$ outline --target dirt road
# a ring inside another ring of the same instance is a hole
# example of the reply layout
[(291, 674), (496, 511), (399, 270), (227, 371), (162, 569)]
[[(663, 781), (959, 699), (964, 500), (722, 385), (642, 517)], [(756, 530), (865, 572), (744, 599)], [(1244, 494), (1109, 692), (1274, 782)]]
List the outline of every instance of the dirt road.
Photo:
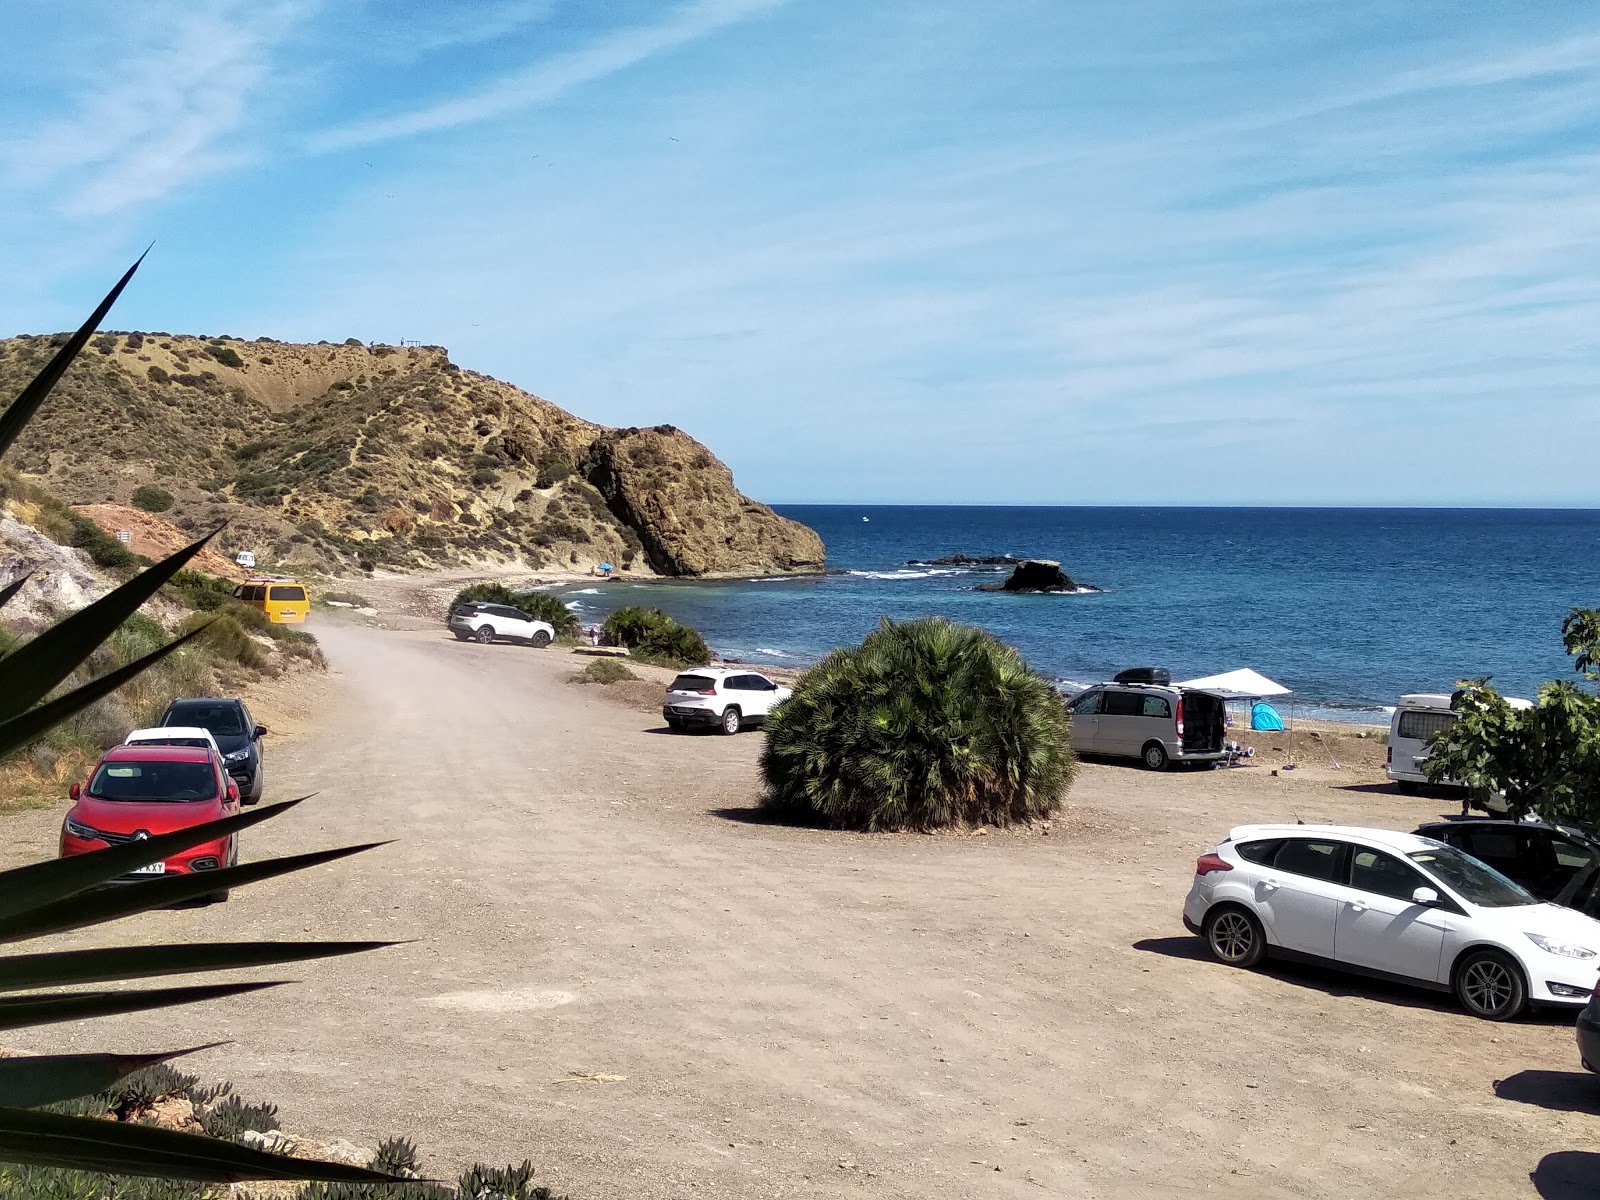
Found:
[[(1302, 817), (1410, 826), (1444, 806), (1339, 786), (1331, 770), (1272, 780), (1265, 770), (1158, 776), (1118, 766), (1086, 766), (1068, 815), (1045, 834), (863, 836), (774, 827), (749, 820), (761, 737), (666, 736), (649, 715), (565, 680), (579, 660), (559, 651), (456, 643), (433, 632), (380, 631), (323, 619), (317, 631), (338, 673), (319, 730), (271, 753), (271, 796), (319, 790), (317, 799), (247, 841), (246, 858), (355, 840), (399, 839), (349, 863), (240, 891), (227, 906), (150, 915), (122, 926), (123, 937), (309, 936), (410, 938), (411, 944), (346, 962), (295, 968), (296, 987), (171, 1016), (137, 1017), (31, 1032), (24, 1048), (113, 1044), (129, 1051), (229, 1036), (236, 1044), (197, 1057), (193, 1068), (280, 1104), (286, 1129), (370, 1145), (389, 1133), (415, 1136), (441, 1174), (472, 1160), (535, 1160), (542, 1179), (578, 1197), (831, 1197), (1516, 1196), (1558, 1195), (1556, 1152), (1600, 1150), (1600, 1083), (1579, 1072), (1568, 1018), (1480, 1024), (1431, 996), (1306, 970), (1235, 971), (1204, 961), (1177, 919), (1196, 855), (1236, 821)], [(13, 859), (51, 849), (57, 812), (11, 817)]]

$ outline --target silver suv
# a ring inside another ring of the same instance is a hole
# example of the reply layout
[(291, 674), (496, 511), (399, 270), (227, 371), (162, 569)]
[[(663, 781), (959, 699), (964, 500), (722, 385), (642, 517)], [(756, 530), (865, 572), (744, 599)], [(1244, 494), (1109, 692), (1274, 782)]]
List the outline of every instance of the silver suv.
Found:
[(1225, 757), (1226, 702), (1215, 695), (1171, 685), (1114, 682), (1093, 686), (1069, 701), (1074, 750), (1081, 753), (1136, 758), (1151, 770), (1163, 770), (1173, 763), (1212, 763)]

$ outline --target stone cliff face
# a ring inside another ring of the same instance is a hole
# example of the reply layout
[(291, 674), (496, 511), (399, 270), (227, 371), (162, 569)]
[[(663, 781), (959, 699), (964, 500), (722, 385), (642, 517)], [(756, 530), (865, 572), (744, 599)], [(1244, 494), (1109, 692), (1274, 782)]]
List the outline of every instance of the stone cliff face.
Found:
[(736, 491), (730, 470), (693, 438), (670, 425), (650, 428), (609, 431), (597, 437), (587, 450), (583, 465), (587, 477), (622, 521), (637, 531), (651, 567), (661, 575), (704, 576), (820, 571), (824, 563), (824, 546), (812, 529), (783, 517)]
[[(159, 334), (105, 333), (94, 339), (16, 446), (10, 461), (73, 504), (127, 504), (135, 487), (153, 481), (175, 498), (165, 517), (190, 532), (227, 523), (218, 547), (228, 555), (247, 548), (279, 570), (424, 569), (447, 565), (508, 564), (584, 570), (606, 560), (638, 574), (727, 575), (819, 570), (824, 556), (818, 536), (737, 492), (729, 469), (689, 436), (670, 428), (611, 431), (511, 385), (456, 366), (441, 347), (300, 344)], [(0, 339), (0, 405), (17, 392), (53, 352), (56, 336)]]

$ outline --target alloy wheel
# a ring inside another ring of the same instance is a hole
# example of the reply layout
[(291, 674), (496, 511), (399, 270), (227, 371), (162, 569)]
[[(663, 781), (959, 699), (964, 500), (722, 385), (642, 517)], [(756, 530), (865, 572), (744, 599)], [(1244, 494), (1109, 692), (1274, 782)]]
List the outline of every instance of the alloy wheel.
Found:
[(1506, 965), (1494, 959), (1485, 958), (1473, 962), (1465, 969), (1462, 979), (1462, 990), (1470, 1006), (1479, 1012), (1494, 1013), (1501, 1011), (1515, 993), (1516, 983)]
[(1212, 924), (1211, 945), (1218, 958), (1230, 963), (1239, 962), (1248, 957), (1254, 948), (1255, 933), (1248, 918), (1240, 912), (1228, 912), (1219, 916)]

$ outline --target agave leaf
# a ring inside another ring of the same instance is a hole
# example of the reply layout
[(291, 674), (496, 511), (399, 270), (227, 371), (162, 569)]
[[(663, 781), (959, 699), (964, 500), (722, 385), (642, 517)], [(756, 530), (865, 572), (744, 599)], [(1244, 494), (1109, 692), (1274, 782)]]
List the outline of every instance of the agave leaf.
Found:
[(78, 668), (112, 633), (214, 537), (211, 533), (145, 570), (94, 603), (74, 613), (0, 660), (0, 722), (6, 722), (27, 711)]
[(33, 571), (28, 571), (17, 579), (0, 590), (0, 608), (4, 607), (20, 590), (31, 577)]
[(269, 1154), (242, 1145), (156, 1127), (0, 1107), (0, 1161), (124, 1175), (159, 1176), (203, 1182), (225, 1183), (253, 1180), (318, 1180), (363, 1183), (393, 1183), (399, 1180), (371, 1170), (341, 1164)]
[(0, 957), (0, 992), (122, 980), (299, 962), (369, 951), (404, 943), (375, 941), (342, 942), (268, 942), (144, 945)]
[(269, 820), (310, 798), (304, 797), (173, 832), (81, 855), (39, 862), (0, 873), (0, 929), (18, 916), (52, 904), (168, 856)]
[[(183, 636), (151, 653), (49, 702), (0, 725), (0, 759), (39, 737), (56, 725), (102, 698), (179, 648), (202, 631), (203, 627)], [(0, 660), (0, 687), (6, 682), (5, 660)]]
[(223, 1042), (170, 1052), (137, 1055), (91, 1054), (35, 1056), (0, 1059), (0, 1107), (30, 1108), (103, 1091), (133, 1072), (148, 1066), (223, 1044)]
[(156, 989), (37, 994), (0, 998), (0, 1030), (126, 1013), (204, 1001), (280, 986), (281, 982), (250, 982)]
[(0, 922), (0, 942), (20, 940), (107, 922), (129, 915), (171, 905), (329, 862), (387, 844), (378, 842), (269, 859), (211, 871), (157, 876), (120, 886), (73, 895), (42, 907), (32, 908)]
[(135, 273), (146, 255), (142, 254), (104, 298), (88, 319), (5, 411), (0, 417), (0, 458), (6, 452), (89, 339)]

